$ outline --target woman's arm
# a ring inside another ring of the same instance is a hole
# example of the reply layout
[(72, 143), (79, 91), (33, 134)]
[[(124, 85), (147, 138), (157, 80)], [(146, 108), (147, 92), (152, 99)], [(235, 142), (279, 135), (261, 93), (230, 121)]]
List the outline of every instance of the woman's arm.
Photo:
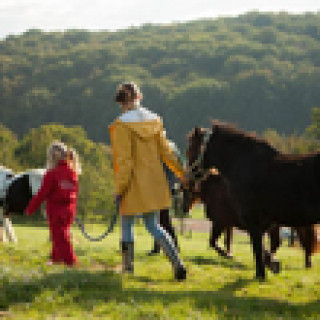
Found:
[(184, 175), (184, 169), (182, 164), (180, 160), (178, 159), (173, 150), (170, 146), (168, 139), (167, 139), (164, 131), (163, 130), (163, 126), (161, 126), (161, 128), (159, 132), (159, 146), (161, 159), (174, 174), (180, 179), (182, 179)]

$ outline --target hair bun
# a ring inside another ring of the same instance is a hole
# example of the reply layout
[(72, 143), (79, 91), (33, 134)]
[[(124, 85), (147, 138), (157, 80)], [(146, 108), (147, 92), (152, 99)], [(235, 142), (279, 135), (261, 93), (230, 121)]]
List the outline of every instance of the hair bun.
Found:
[(140, 95), (140, 90), (138, 86), (133, 82), (127, 82), (129, 83), (124, 83), (119, 85), (116, 94), (115, 101), (119, 103), (126, 103), (131, 102), (136, 99), (137, 99), (138, 95), (139, 93)]
[(128, 101), (128, 98), (125, 91), (121, 90), (119, 90), (116, 95), (115, 101), (119, 103), (124, 103)]

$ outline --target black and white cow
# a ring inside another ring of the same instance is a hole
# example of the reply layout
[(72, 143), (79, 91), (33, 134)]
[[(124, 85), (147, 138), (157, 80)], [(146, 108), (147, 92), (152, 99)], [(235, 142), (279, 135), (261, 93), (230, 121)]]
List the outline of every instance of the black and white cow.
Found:
[(7, 187), (3, 205), (4, 224), (3, 227), (4, 231), (3, 234), (7, 234), (9, 241), (16, 241), (16, 237), (15, 237), (11, 222), (9, 219), (10, 214), (18, 214), (22, 215), (26, 208), (33, 195), (35, 195), (39, 189), (44, 175), (46, 171), (45, 169), (34, 169), (15, 175), (10, 181)]

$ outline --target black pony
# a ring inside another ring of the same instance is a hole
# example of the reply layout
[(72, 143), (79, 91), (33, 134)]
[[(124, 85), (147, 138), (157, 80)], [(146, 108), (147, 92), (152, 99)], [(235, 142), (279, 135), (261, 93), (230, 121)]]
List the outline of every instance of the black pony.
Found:
[(263, 248), (263, 235), (273, 225), (284, 225), (292, 227), (310, 227), (320, 221), (320, 154), (294, 155), (284, 155), (269, 145), (265, 140), (259, 139), (254, 135), (243, 132), (232, 126), (215, 121), (211, 130), (194, 129), (191, 136), (193, 142), (188, 155), (192, 164), (190, 171), (190, 181), (203, 176), (213, 167), (217, 168), (226, 181), (232, 207), (237, 214), (239, 226), (249, 233), (256, 260), (256, 277), (265, 280), (265, 263), (272, 264), (272, 256)]
[[(228, 191), (228, 187), (224, 178), (214, 169), (208, 171), (207, 175), (199, 180), (195, 180), (193, 185), (189, 185), (188, 188), (184, 188), (183, 205), (184, 212), (188, 212), (196, 201), (203, 203), (206, 217), (211, 223), (211, 228), (209, 244), (218, 254), (224, 257), (232, 258), (231, 244), (233, 237), (233, 229), (242, 227), (238, 221), (238, 215), (232, 204), (232, 199)], [(311, 267), (311, 257), (319, 248), (319, 242), (317, 236), (317, 230), (315, 225), (308, 227), (298, 227), (294, 228), (305, 254), (305, 268)], [(280, 225), (275, 224), (266, 232), (270, 240), (270, 253), (275, 254), (281, 243), (280, 230)], [(267, 266), (274, 272), (278, 272), (280, 266), (276, 263)], [(224, 232), (224, 242), (225, 248), (221, 248), (218, 243), (219, 239)], [(192, 147), (192, 140), (191, 142), (189, 146)]]

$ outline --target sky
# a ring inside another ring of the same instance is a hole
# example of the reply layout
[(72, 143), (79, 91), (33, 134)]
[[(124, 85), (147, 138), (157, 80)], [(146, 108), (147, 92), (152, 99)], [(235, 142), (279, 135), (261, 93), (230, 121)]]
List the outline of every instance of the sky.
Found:
[(147, 23), (158, 24), (168, 24), (174, 22), (181, 22), (205, 18), (215, 18), (223, 16), (235, 16), (249, 11), (272, 12), (286, 11), (291, 13), (320, 12), (320, 0), (0, 0), (0, 39), (10, 34), (20, 34), (31, 28), (35, 28), (50, 31), (70, 29), (106, 30), (110, 31), (127, 28), (131, 26), (139, 26)]

